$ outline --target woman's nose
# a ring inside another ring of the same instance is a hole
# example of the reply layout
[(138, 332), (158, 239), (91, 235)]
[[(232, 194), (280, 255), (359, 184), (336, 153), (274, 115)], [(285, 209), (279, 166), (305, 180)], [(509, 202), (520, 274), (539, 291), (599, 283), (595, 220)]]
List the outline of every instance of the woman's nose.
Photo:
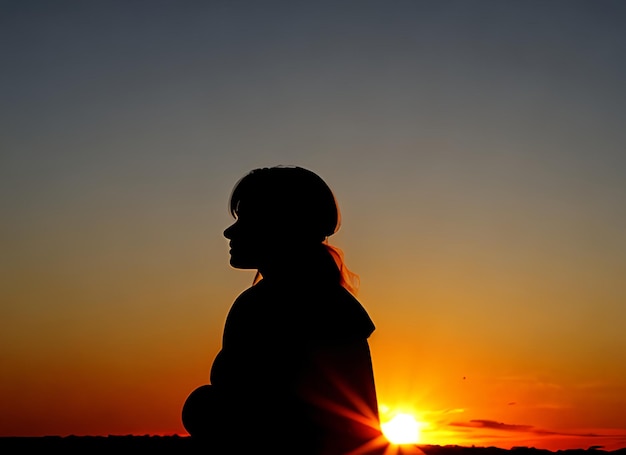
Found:
[(232, 225), (225, 229), (223, 233), (224, 237), (230, 240), (231, 238), (232, 240), (232, 236), (234, 229), (236, 223), (233, 223)]

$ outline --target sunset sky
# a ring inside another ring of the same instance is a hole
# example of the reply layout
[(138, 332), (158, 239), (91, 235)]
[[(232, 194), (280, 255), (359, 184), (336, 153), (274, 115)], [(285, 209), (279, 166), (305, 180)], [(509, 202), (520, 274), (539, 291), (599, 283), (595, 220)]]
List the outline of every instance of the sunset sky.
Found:
[(223, 230), (232, 222), (226, 205), (234, 183), (252, 168), (282, 164), (305, 166), (321, 175), (335, 192), (342, 212), (342, 228), (329, 242), (343, 249), (348, 266), (361, 277), (359, 298), (378, 327), (370, 339), (378, 396), (383, 415), (406, 410), (422, 422), (422, 443), (547, 448), (626, 448), (626, 2), (605, 0), (193, 1), (57, 1), (1, 0), (0, 11), (0, 436), (186, 434), (180, 420), (180, 409), (189, 391), (205, 382), (220, 343), (225, 315), (236, 296), (252, 283), (254, 272), (231, 269)]

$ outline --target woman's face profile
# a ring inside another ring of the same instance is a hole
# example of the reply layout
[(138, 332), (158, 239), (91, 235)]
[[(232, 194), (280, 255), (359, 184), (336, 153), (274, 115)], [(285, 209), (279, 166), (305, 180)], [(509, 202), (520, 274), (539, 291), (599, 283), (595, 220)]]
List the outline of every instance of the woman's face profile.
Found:
[(250, 207), (240, 204), (237, 211), (237, 218), (235, 222), (224, 231), (223, 236), (230, 240), (229, 244), (230, 248), (230, 262), (231, 266), (241, 269), (259, 269), (265, 264), (271, 251), (275, 251), (279, 244), (276, 226), (272, 226), (269, 221), (270, 217), (265, 214), (260, 210), (254, 210)]

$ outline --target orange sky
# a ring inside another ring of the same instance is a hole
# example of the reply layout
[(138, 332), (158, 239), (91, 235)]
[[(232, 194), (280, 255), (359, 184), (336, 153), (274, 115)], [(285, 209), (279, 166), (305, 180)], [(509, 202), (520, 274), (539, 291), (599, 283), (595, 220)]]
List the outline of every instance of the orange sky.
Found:
[(377, 325), (371, 343), (379, 401), (392, 410), (409, 409), (424, 422), (421, 442), (510, 446), (525, 445), (553, 449), (626, 446), (626, 281), (626, 198), (624, 50), (626, 7), (618, 2), (505, 2), (447, 0), (439, 2), (350, 3), (323, 2), (274, 8), (185, 4), (24, 5), (14, 1), (3, 6), (0, 40), (5, 63), (0, 79), (2, 254), (0, 266), (0, 436), (143, 434), (184, 434), (179, 411), (189, 391), (206, 381), (230, 303), (252, 282), (253, 272), (231, 270), (223, 231), (231, 222), (226, 205), (234, 182), (253, 167), (295, 163), (318, 172), (337, 193), (344, 225), (330, 241), (343, 249), (348, 266), (361, 276), (359, 297)]

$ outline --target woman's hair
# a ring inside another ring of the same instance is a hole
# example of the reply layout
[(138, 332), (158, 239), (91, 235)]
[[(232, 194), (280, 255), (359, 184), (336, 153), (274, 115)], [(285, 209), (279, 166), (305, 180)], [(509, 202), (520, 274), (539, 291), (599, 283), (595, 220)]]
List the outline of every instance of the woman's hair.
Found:
[[(359, 283), (358, 276), (349, 270), (344, 263), (343, 252), (338, 248), (328, 243), (328, 238), (339, 230), (341, 222), (339, 207), (332, 191), (322, 178), (310, 170), (296, 166), (274, 166), (254, 169), (240, 179), (233, 189), (229, 203), (229, 211), (234, 218), (238, 217), (239, 207), (243, 204), (250, 210), (259, 210), (259, 214), (279, 226), (282, 232), (304, 244), (319, 244), (324, 246), (326, 251), (333, 259), (338, 271), (340, 283), (353, 294), (357, 292)], [(261, 279), (258, 271), (254, 283)]]

